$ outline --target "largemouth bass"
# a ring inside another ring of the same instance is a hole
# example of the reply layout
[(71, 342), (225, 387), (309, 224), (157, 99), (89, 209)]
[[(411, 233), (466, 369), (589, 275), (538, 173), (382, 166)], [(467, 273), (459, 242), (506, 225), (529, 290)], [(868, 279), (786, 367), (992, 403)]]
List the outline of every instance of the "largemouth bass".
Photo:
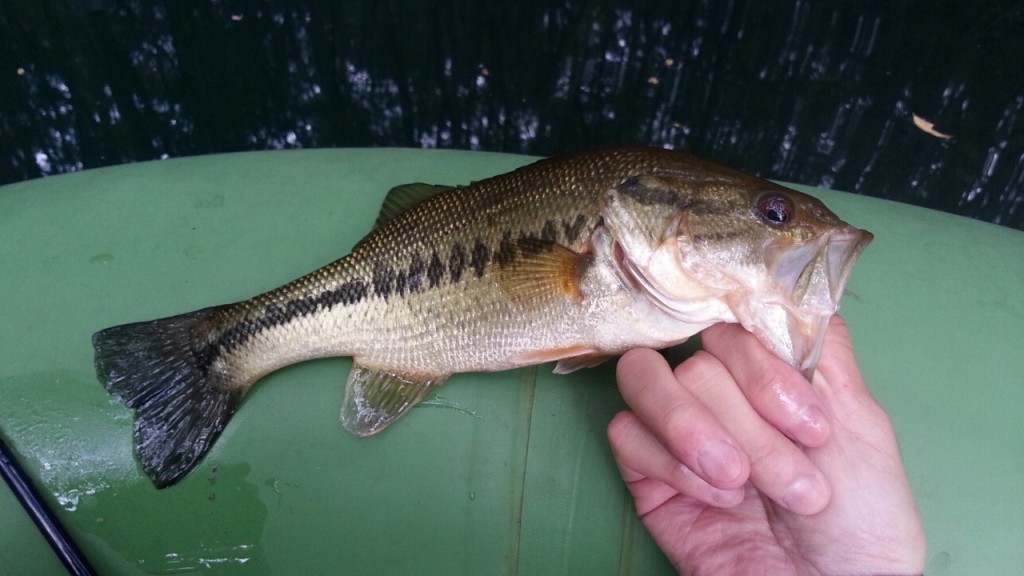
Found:
[(459, 187), (416, 184), (397, 187), (387, 196), (375, 229), (342, 258), (281, 287), (248, 300), (161, 319), (106, 328), (93, 336), (97, 374), (109, 392), (135, 411), (135, 451), (144, 471), (158, 488), (174, 484), (196, 466), (228, 422), (248, 389), (265, 374), (297, 362), (328, 356), (352, 356), (340, 417), (345, 428), (358, 436), (378, 433), (457, 372), (498, 371), (556, 360), (555, 372), (564, 373), (595, 364), (634, 347), (667, 348), (718, 322), (740, 322), (778, 356), (810, 376), (816, 364), (827, 319), (836, 312), (845, 282), (859, 253), (873, 236), (845, 223), (813, 197), (681, 152), (647, 148), (621, 148), (580, 153), (543, 160), (509, 173)]

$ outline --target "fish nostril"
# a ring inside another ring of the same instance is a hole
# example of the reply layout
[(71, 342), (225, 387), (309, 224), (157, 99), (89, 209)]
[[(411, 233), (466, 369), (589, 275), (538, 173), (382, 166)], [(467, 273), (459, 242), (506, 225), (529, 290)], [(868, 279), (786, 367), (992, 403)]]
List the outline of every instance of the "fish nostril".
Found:
[(812, 213), (816, 219), (826, 224), (834, 224), (840, 221), (836, 215), (823, 206), (816, 206), (812, 209)]

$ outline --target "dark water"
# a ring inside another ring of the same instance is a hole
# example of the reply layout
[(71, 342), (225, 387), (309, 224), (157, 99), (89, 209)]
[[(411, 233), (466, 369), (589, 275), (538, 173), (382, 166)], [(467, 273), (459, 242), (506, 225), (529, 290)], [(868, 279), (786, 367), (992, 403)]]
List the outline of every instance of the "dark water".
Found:
[[(1024, 230), (1024, 1), (703, 1), (521, 0), (517, 2), (441, 0), (204, 2), (178, 0), (4, 0), (0, 5), (0, 183), (126, 162), (217, 152), (277, 148), (356, 146), (442, 147), (545, 154), (594, 145), (633, 142), (688, 149), (769, 177), (868, 194), (932, 207)], [(932, 135), (914, 123), (915, 117), (934, 123)]]

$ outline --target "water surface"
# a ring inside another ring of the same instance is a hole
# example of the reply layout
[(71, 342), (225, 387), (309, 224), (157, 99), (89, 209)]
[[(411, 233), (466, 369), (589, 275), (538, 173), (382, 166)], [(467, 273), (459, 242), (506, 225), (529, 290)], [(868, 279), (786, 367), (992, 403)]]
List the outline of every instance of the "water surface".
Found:
[(1024, 4), (1018, 1), (815, 2), (807, 0), (638, 1), (584, 0), (497, 2), (444, 0), (223, 2), (9, 0), (0, 7), (0, 183), (125, 162), (239, 150), (348, 146), (436, 147), (546, 154), (584, 147), (629, 142), (688, 149), (768, 177), (900, 200), (1024, 229)]

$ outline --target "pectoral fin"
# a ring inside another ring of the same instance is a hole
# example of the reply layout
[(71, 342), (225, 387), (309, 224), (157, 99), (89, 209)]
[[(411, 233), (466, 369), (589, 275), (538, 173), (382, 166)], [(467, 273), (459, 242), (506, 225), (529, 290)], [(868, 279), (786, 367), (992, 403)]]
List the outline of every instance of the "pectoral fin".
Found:
[(582, 297), (579, 286), (579, 279), (588, 257), (559, 244), (537, 240), (519, 242), (517, 256), (509, 262), (499, 264), (496, 270), (496, 278), (503, 291), (515, 302), (523, 306), (541, 305), (553, 297), (569, 297), (578, 299)]
[(427, 396), (432, 390), (439, 386), (447, 379), (449, 375), (427, 376), (416, 376), (369, 368), (354, 362), (348, 378), (340, 418), (344, 428), (359, 436), (366, 436), (374, 434), (382, 430)]

